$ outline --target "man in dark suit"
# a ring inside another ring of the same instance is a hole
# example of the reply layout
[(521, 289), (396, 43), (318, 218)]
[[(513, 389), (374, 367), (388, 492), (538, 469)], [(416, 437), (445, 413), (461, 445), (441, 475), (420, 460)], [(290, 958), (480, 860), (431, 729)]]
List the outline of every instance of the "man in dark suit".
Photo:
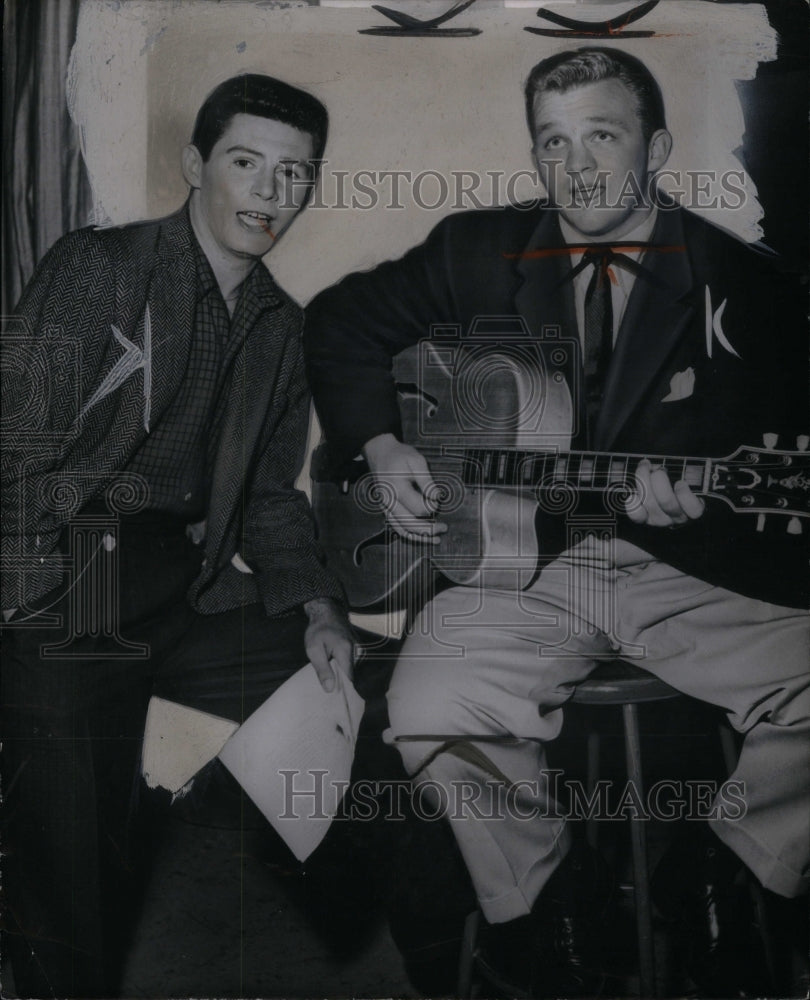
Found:
[(301, 349), (302, 311), (275, 283), (261, 262), (305, 205), (316, 179), (313, 164), (325, 147), (327, 111), (313, 96), (267, 76), (244, 75), (218, 85), (201, 108), (181, 164), (192, 193), (181, 211), (165, 219), (119, 228), (82, 230), (64, 237), (47, 253), (22, 297), (6, 353), (5, 412), (13, 432), (3, 453), (3, 525), (5, 886), (9, 912), (7, 943), (19, 996), (106, 996), (115, 995), (126, 910), (127, 847), (132, 790), (148, 699), (153, 690), (184, 705), (241, 722), (309, 658), (325, 690), (335, 689), (334, 668), (352, 673), (352, 641), (339, 584), (323, 566), (306, 497), (293, 486), (304, 456), (309, 409)]
[[(544, 995), (587, 995), (598, 986), (593, 907), (587, 903), (592, 860), (570, 851), (568, 831), (543, 782), (543, 743), (559, 733), (562, 704), (601, 658), (630, 657), (681, 691), (722, 707), (745, 740), (734, 779), (744, 790), (744, 816), (715, 805), (690, 854), (689, 877), (661, 892), (660, 904), (704, 935), (691, 974), (710, 995), (738, 995), (746, 979), (730, 936), (736, 897), (732, 886), (743, 861), (767, 889), (786, 898), (806, 893), (810, 842), (810, 673), (807, 661), (807, 549), (794, 521), (736, 514), (721, 500), (705, 500), (680, 476), (670, 477), (661, 459), (641, 459), (635, 469), (635, 487), (619, 514), (585, 499), (561, 518), (540, 501), (536, 521), (540, 570), (522, 591), (451, 586), (434, 597), (407, 638), (389, 692), (390, 725), (410, 774), (446, 789), (450, 820), (502, 961), (510, 961), (508, 940), (526, 915), (541, 929), (540, 981), (530, 987)], [(806, 448), (806, 370), (802, 295), (771, 261), (658, 194), (652, 181), (671, 151), (660, 89), (643, 63), (619, 50), (593, 48), (557, 54), (535, 66), (526, 85), (526, 108), (536, 162), (549, 197), (547, 207), (522, 206), (450, 216), (403, 259), (345, 279), (309, 306), (305, 336), (310, 382), (327, 439), (341, 459), (362, 451), (373, 474), (390, 486), (389, 524), (412, 543), (442, 547), (445, 530), (428, 463), (402, 436), (390, 358), (440, 326), (479, 330), (485, 317), (519, 317), (549, 379), (563, 380), (573, 401), (571, 436), (578, 447), (636, 455), (725, 456), (744, 443)], [(483, 785), (503, 774), (519, 791), (522, 812), (489, 823), (453, 808), (453, 784)], [(414, 738), (422, 734), (518, 738), (480, 746), (491, 760), (488, 769)], [(614, 537), (599, 536), (599, 514), (615, 520)], [(561, 336), (576, 349), (561, 352)]]

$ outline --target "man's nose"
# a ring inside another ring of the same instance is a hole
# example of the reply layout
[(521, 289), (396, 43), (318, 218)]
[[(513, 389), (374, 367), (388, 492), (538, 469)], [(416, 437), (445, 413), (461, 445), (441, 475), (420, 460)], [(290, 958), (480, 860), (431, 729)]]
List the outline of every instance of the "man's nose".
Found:
[(276, 175), (275, 170), (267, 169), (260, 172), (256, 177), (253, 188), (253, 192), (259, 197), (264, 200), (271, 200), (277, 197)]
[(566, 171), (570, 174), (579, 174), (583, 173), (587, 170), (592, 170), (596, 168), (596, 160), (586, 143), (571, 143), (566, 160)]

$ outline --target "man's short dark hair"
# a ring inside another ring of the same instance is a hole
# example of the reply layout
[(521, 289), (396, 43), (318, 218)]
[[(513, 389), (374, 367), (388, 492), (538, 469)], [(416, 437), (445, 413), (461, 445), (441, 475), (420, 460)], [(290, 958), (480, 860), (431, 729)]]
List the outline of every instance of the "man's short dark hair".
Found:
[(244, 74), (229, 79), (217, 86), (208, 96), (197, 114), (191, 141), (206, 162), (213, 148), (227, 129), (233, 117), (241, 113), (280, 121), (310, 135), (313, 140), (313, 158), (320, 159), (325, 146), (328, 128), (328, 114), (323, 104), (311, 94), (272, 77), (259, 74)]
[(620, 50), (598, 47), (587, 47), (576, 50), (564, 51), (541, 61), (532, 70), (525, 86), (526, 111), (530, 134), (535, 138), (534, 104), (537, 95), (547, 91), (564, 92), (581, 85), (612, 79), (621, 81), (636, 98), (643, 136), (648, 143), (657, 130), (666, 128), (664, 104), (660, 87), (646, 66), (638, 59)]

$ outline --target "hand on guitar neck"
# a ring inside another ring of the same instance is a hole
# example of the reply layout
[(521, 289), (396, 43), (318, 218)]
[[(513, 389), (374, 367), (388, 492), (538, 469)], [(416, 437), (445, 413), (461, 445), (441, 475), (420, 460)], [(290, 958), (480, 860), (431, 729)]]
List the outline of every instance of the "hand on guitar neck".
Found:
[(436, 545), (447, 530), (447, 525), (434, 519), (439, 505), (437, 501), (438, 488), (433, 480), (426, 460), (418, 450), (400, 441), (393, 434), (387, 433), (371, 438), (362, 449), (370, 470), (385, 496), (386, 521), (399, 535), (411, 541), (420, 541)]
[[(397, 533), (408, 540), (438, 544), (441, 535), (447, 531), (447, 525), (434, 519), (438, 509), (437, 495), (438, 488), (432, 477), (426, 459), (417, 449), (400, 441), (392, 434), (384, 434), (371, 439), (364, 447), (363, 452), (372, 473), (385, 492), (386, 520)], [(673, 528), (700, 517), (705, 509), (705, 502), (694, 493), (684, 479), (672, 484), (667, 471), (661, 466), (656, 467), (647, 459), (642, 459), (636, 467), (636, 490), (627, 504), (627, 516), (637, 524)]]
[(655, 467), (648, 459), (641, 459), (635, 471), (636, 482), (635, 492), (627, 503), (627, 516), (632, 522), (658, 527), (675, 527), (684, 524), (701, 516), (705, 507), (704, 501), (693, 492), (688, 484), (682, 479), (673, 485), (666, 470), (660, 466)]

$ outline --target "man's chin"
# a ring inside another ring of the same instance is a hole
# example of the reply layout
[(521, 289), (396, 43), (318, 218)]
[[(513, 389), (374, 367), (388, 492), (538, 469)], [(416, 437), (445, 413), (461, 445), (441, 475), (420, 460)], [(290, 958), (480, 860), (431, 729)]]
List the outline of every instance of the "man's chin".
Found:
[(622, 215), (612, 213), (608, 214), (604, 209), (595, 208), (585, 209), (559, 208), (560, 215), (579, 235), (588, 240), (596, 240), (614, 238), (620, 238), (622, 234), (634, 228), (641, 220), (641, 215), (637, 216), (635, 212)]
[(257, 233), (247, 236), (243, 234), (241, 239), (231, 241), (231, 252), (236, 256), (257, 259), (266, 255), (273, 247), (278, 237), (275, 233)]

